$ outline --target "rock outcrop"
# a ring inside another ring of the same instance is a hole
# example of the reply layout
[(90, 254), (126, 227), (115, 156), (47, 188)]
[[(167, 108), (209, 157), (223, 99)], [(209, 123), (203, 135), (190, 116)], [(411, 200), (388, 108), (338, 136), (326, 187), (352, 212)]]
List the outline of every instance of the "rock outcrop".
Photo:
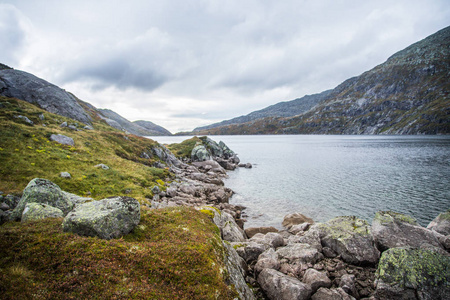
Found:
[(62, 225), (64, 231), (74, 233), (85, 236), (96, 236), (103, 239), (112, 239), (120, 237), (130, 232), (140, 223), (140, 205), (137, 200), (129, 197), (114, 197), (96, 201), (88, 202), (78, 206), (65, 217)]

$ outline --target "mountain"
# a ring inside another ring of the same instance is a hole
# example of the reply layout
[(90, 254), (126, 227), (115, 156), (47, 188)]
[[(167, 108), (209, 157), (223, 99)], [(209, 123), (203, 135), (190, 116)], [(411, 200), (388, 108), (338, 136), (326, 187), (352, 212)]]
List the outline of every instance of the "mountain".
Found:
[(79, 99), (74, 95), (48, 82), (29, 73), (11, 68), (3, 64), (0, 64), (0, 95), (20, 99), (36, 105), (46, 111), (70, 118), (86, 124), (92, 125), (93, 118), (98, 119), (102, 119), (109, 125), (118, 129), (127, 131), (133, 134), (142, 136), (171, 135), (169, 131), (148, 121), (139, 121), (140, 124), (131, 122), (127, 120), (111, 110), (103, 109), (97, 109), (92, 105)]
[(130, 133), (141, 136), (153, 136), (168, 135), (172, 135), (169, 131), (160, 126), (148, 121), (141, 121), (131, 122), (113, 111), (108, 109), (98, 109), (100, 115), (105, 117), (104, 120), (111, 126), (121, 130), (127, 131)]
[(450, 80), (450, 27), (447, 27), (393, 55), (384, 63), (356, 77), (348, 79), (334, 89), (326, 92), (323, 99), (310, 109), (296, 116), (289, 117), (273, 116), (254, 120), (241, 124), (235, 124), (197, 131), (196, 134), (450, 134), (450, 104), (449, 100)]
[(294, 100), (283, 102), (281, 102), (243, 116), (238, 117), (209, 125), (195, 128), (193, 132), (209, 129), (215, 128), (227, 125), (240, 124), (255, 120), (260, 119), (267, 117), (286, 117), (298, 115), (305, 112), (309, 110), (322, 101), (327, 98), (327, 97), (332, 90), (328, 90), (321, 93), (312, 95), (307, 95), (301, 98), (298, 98)]

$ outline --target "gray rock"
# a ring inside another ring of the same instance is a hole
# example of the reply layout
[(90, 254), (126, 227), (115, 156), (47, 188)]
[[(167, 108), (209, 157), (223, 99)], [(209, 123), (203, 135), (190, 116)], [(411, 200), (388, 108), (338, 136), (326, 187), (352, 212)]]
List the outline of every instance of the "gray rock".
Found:
[(225, 212), (221, 212), (221, 221), (222, 227), (221, 225), (222, 236), (223, 240), (231, 242), (242, 242), (246, 240), (245, 233), (236, 223), (233, 217), (229, 214)]
[(284, 258), (290, 263), (309, 263), (314, 264), (319, 260), (323, 259), (323, 255), (315, 248), (307, 244), (299, 243), (290, 244), (285, 247), (280, 248), (276, 251), (280, 258)]
[(29, 119), (28, 117), (20, 115), (14, 117), (20, 119), (21, 119), (26, 123), (30, 125), (34, 125), (34, 122)]
[(39, 114), (39, 119), (42, 121), (46, 120), (45, 119), (45, 117), (43, 113)]
[(62, 191), (59, 186), (46, 179), (36, 178), (31, 180), (25, 189), (24, 189), (22, 197), (19, 202), (17, 206), (13, 211), (11, 216), (14, 220), (18, 220), (22, 215), (24, 209), (27, 203), (35, 202), (36, 203), (46, 204), (59, 209), (63, 212), (63, 216), (73, 209), (74, 205)]
[(61, 126), (59, 127), (64, 128), (68, 126), (68, 123), (65, 121), (59, 125)]
[(310, 218), (307, 217), (300, 213), (292, 213), (287, 215), (286, 215), (283, 220), (282, 225), (283, 226), (289, 229), (291, 227), (294, 225), (296, 225), (301, 224), (306, 222), (312, 224), (314, 224), (314, 221)]
[(152, 150), (153, 154), (156, 155), (159, 159), (165, 163), (170, 167), (174, 167), (179, 168), (187, 166), (183, 163), (169, 150), (164, 146), (163, 145), (159, 145), (152, 148)]
[(94, 199), (87, 197), (78, 196), (78, 195), (63, 191), (63, 192), (69, 200), (71, 202), (74, 204), (74, 208), (75, 207), (86, 202), (94, 201)]
[(265, 234), (259, 233), (256, 234), (249, 240), (258, 243), (267, 245), (271, 247), (276, 248), (280, 247), (284, 245), (284, 241), (283, 237), (279, 234), (275, 232), (269, 232)]
[(446, 236), (450, 235), (450, 210), (440, 214), (427, 226), (427, 229), (429, 229), (437, 232), (445, 236)]
[(257, 275), (264, 269), (268, 268), (276, 270), (280, 270), (280, 263), (278, 255), (273, 248), (269, 248), (269, 249), (259, 255), (257, 262), (254, 267), (255, 274)]
[(376, 291), (375, 296), (380, 299), (417, 299), (424, 300), (447, 299), (450, 294), (450, 257), (429, 250), (404, 248), (392, 248), (382, 253), (376, 274)]
[(255, 234), (260, 233), (265, 234), (269, 232), (278, 232), (278, 229), (275, 228), (271, 226), (272, 227), (253, 227), (247, 228), (244, 230), (248, 238), (252, 238)]
[[(321, 287), (311, 298), (311, 300), (355, 300), (355, 298), (347, 294), (342, 288), (330, 289)], [(389, 300), (387, 299), (382, 299), (385, 300)], [(405, 300), (407, 299), (406, 297)]]
[(71, 178), (71, 174), (67, 172), (61, 172), (60, 175), (61, 176), (59, 177), (66, 178), (70, 179)]
[(110, 169), (109, 166), (108, 166), (104, 164), (98, 164), (94, 166), (94, 167), (98, 168), (102, 168), (104, 170), (109, 170)]
[(158, 185), (157, 187), (156, 185), (151, 189), (153, 190), (151, 190), (153, 194), (159, 194), (161, 191)]
[(276, 300), (305, 300), (310, 298), (311, 294), (311, 290), (310, 286), (306, 284), (301, 282), (297, 278), (291, 277), (273, 269), (264, 269), (259, 275), (257, 280), (264, 292), (265, 292), (269, 299)]
[(87, 125), (83, 127), (85, 130), (94, 130), (94, 129), (91, 125)]
[(33, 203), (35, 202), (31, 203), (27, 203), (25, 206), (24, 211), (23, 209), (21, 220), (22, 222), (29, 221), (39, 220), (47, 218), (62, 218), (63, 216), (63, 212), (59, 209), (46, 204), (38, 203)]
[(222, 149), (223, 153), (223, 157), (226, 159), (231, 158), (235, 153), (222, 141), (219, 142), (219, 147)]
[(231, 243), (236, 250), (239, 255), (240, 256), (249, 264), (253, 263), (253, 262), (257, 261), (258, 257), (265, 251), (270, 248), (270, 246), (253, 242), (234, 242), (236, 243)]
[[(320, 235), (320, 231), (319, 230), (315, 230), (315, 226), (309, 230), (302, 236), (299, 237), (297, 241), (299, 243), (304, 243), (309, 245), (314, 248), (315, 248), (320, 252), (322, 252), (322, 247)], [(305, 224), (309, 224), (307, 223), (302, 223)]]
[(312, 290), (312, 293), (315, 293), (319, 288), (323, 287), (327, 288), (331, 287), (331, 281), (325, 273), (326, 272), (320, 272), (314, 269), (311, 268), (307, 270), (306, 271), (303, 277), (302, 281), (310, 285)]
[(13, 195), (14, 194), (9, 194), (5, 196), (4, 196), (2, 201), (7, 204), (10, 208), (10, 209), (14, 209), (18, 204), (21, 198), (21, 197)]
[(191, 153), (191, 157), (192, 161), (202, 161), (211, 160), (211, 155), (204, 145), (198, 145), (194, 147)]
[(54, 141), (60, 144), (72, 146), (75, 144), (73, 139), (64, 135), (58, 134), (52, 134), (50, 137), (50, 141)]
[(10, 208), (10, 207), (7, 203), (3, 202), (1, 203), (0, 204), (0, 210), (5, 211), (9, 210)]
[(251, 169), (252, 168), (252, 164), (250, 163), (246, 163), (244, 167), (247, 169)]
[(78, 102), (76, 98), (62, 89), (50, 83), (31, 74), (22, 71), (11, 69), (0, 70), (0, 79), (6, 87), (1, 90), (0, 93), (5, 96), (21, 99), (39, 106), (43, 109), (47, 111), (74, 119), (87, 124), (91, 124), (91, 119)]
[(68, 126), (69, 129), (76, 131), (78, 131), (78, 128), (76, 126), (71, 124), (71, 125)]
[(430, 245), (438, 249), (442, 249), (442, 247), (438, 240), (431, 230), (425, 228), (419, 225), (415, 219), (409, 216), (402, 214), (389, 211), (383, 212), (377, 212), (372, 223), (372, 234), (380, 250), (385, 250), (390, 248), (399, 247), (429, 248)]
[(339, 283), (339, 287), (343, 289), (346, 293), (356, 298), (359, 298), (359, 295), (355, 285), (356, 279), (355, 275), (347, 274), (345, 274), (341, 276)]
[(252, 291), (247, 284), (245, 280), (245, 269), (247, 268), (246, 264), (243, 259), (239, 256), (234, 248), (226, 243), (222, 243), (226, 251), (225, 258), (225, 264), (227, 268), (228, 281), (230, 281), (230, 284), (234, 286), (239, 295), (239, 299), (243, 299), (250, 300), (256, 299)]
[(114, 197), (90, 202), (79, 205), (65, 217), (62, 225), (65, 232), (72, 232), (84, 236), (96, 236), (103, 239), (109, 239), (118, 238), (132, 231), (140, 222), (140, 206), (138, 200), (128, 197)]
[(339, 254), (345, 262), (353, 264), (374, 264), (378, 261), (380, 254), (378, 250), (375, 246), (374, 240), (372, 236), (368, 222), (353, 216), (341, 216), (313, 227), (320, 232), (320, 237), (322, 242), (322, 246), (329, 247)]
[(290, 233), (295, 235), (302, 232), (307, 231), (312, 224), (307, 222), (304, 222), (304, 223), (291, 226), (288, 231)]
[(214, 141), (208, 137), (202, 141), (207, 145), (207, 146), (211, 153), (213, 157), (222, 157), (223, 155), (223, 149)]

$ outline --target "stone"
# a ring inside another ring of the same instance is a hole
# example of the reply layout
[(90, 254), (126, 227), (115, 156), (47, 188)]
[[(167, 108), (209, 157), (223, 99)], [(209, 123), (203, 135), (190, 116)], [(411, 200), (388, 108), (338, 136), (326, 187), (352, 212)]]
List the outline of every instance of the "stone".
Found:
[(289, 233), (296, 235), (296, 234), (307, 231), (312, 224), (307, 222), (305, 222), (301, 224), (297, 224), (292, 226), (288, 229)]
[(310, 285), (312, 290), (312, 293), (315, 293), (320, 287), (324, 287), (327, 288), (331, 287), (331, 281), (325, 273), (326, 272), (320, 272), (312, 268), (311, 268), (307, 270), (306, 271), (303, 277), (302, 281)]
[[(304, 243), (309, 245), (314, 248), (315, 248), (320, 252), (322, 252), (322, 246), (321, 242), (320, 233), (318, 230), (312, 229), (307, 231), (304, 235), (299, 237), (297, 240), (298, 243)], [(307, 223), (302, 223), (305, 224), (309, 224)]]
[(376, 274), (376, 288), (375, 297), (382, 299), (418, 299), (422, 300), (447, 299), (450, 294), (450, 257), (430, 250), (406, 248), (392, 248), (385, 251), (381, 256)]
[(27, 203), (31, 203), (33, 202), (37, 203), (46, 204), (59, 209), (63, 212), (63, 216), (73, 209), (74, 205), (63, 192), (60, 187), (47, 179), (35, 178), (29, 182), (25, 189), (24, 189), (22, 197), (19, 202), (17, 206), (13, 211), (11, 216), (15, 221), (21, 218), (24, 209)]
[(242, 242), (246, 240), (245, 233), (236, 223), (233, 217), (229, 214), (225, 212), (221, 212), (221, 221), (222, 227), (221, 225), (222, 236), (223, 240), (231, 242)]
[(75, 144), (73, 139), (64, 135), (58, 134), (52, 134), (50, 137), (50, 141), (54, 141), (60, 144), (72, 146), (76, 145)]
[(340, 255), (345, 262), (358, 265), (361, 264), (376, 264), (380, 256), (380, 253), (376, 247), (370, 229), (368, 222), (353, 216), (340, 216), (332, 219), (325, 223), (314, 226), (314, 230), (319, 230), (322, 246), (330, 248)]
[[(330, 289), (321, 287), (311, 298), (311, 300), (355, 300), (355, 298), (347, 294), (342, 288)], [(389, 299), (384, 299), (387, 300)]]
[(131, 232), (140, 222), (140, 207), (139, 203), (136, 199), (128, 197), (114, 197), (101, 200), (89, 202), (79, 205), (65, 217), (62, 225), (65, 232), (72, 232), (84, 236), (95, 236), (104, 239), (111, 239), (118, 238)]
[(19, 115), (20, 116), (15, 116), (15, 118), (21, 119), (26, 123), (30, 125), (34, 125), (34, 122), (29, 119), (29, 118), (25, 116)]
[(280, 272), (273, 269), (269, 269), (265, 268), (259, 275), (257, 280), (263, 291), (265, 292), (269, 299), (276, 300), (305, 300), (310, 298), (311, 294), (311, 290), (310, 286), (304, 283), (293, 277), (284, 274)]
[(247, 228), (246, 227), (245, 232), (248, 238), (250, 238), (254, 236), (255, 234), (260, 233), (265, 234), (269, 232), (278, 232), (278, 229), (275, 228), (271, 226), (272, 227), (253, 227)]
[(22, 213), (21, 220), (22, 222), (39, 220), (47, 218), (62, 218), (63, 216), (63, 212), (59, 209), (46, 204), (38, 203), (33, 203), (27, 203)]
[(213, 157), (222, 157), (223, 155), (223, 149), (214, 141), (208, 137), (207, 136), (203, 141), (208, 147)]
[(1, 203), (0, 204), (0, 210), (5, 211), (9, 210), (10, 208), (10, 207), (7, 203), (3, 202)]
[(65, 121), (59, 125), (61, 126), (59, 127), (64, 128), (68, 126), (68, 123)]
[(44, 121), (45, 119), (45, 117), (43, 113), (40, 113), (42, 114), (38, 114), (40, 115), (38, 116), (41, 121)]
[(289, 229), (291, 227), (294, 225), (301, 224), (306, 222), (312, 224), (314, 224), (314, 221), (310, 218), (307, 217), (300, 213), (293, 213), (286, 215), (283, 220), (282, 225), (283, 226)]
[(443, 249), (437, 238), (432, 231), (419, 225), (415, 219), (409, 216), (402, 214), (389, 211), (378, 211), (376, 214), (372, 223), (372, 233), (375, 241), (380, 250), (384, 250), (397, 247), (429, 248), (429, 245), (438, 249)]
[(60, 175), (60, 177), (70, 179), (71, 178), (71, 174), (67, 172), (61, 172)]
[(235, 154), (223, 141), (221, 141), (219, 142), (219, 146), (222, 150), (223, 152), (223, 156), (226, 160), (227, 159), (231, 157)]
[(77, 196), (79, 195), (74, 194), (64, 191), (63, 192), (63, 193), (69, 200), (71, 202), (74, 204), (74, 208), (75, 207), (86, 202), (94, 201), (94, 199), (87, 197)]
[(267, 245), (271, 247), (276, 248), (283, 246), (284, 246), (284, 241), (283, 237), (279, 234), (274, 232), (269, 232), (265, 234), (259, 233), (256, 234), (249, 240), (258, 243)]
[(198, 145), (194, 147), (191, 153), (191, 157), (192, 161), (202, 161), (211, 160), (211, 155), (204, 145)]
[(268, 245), (259, 244), (254, 242), (249, 241), (251, 242), (237, 242), (231, 243), (233, 247), (235, 247), (236, 250), (239, 255), (240, 256), (249, 264), (253, 263), (253, 262), (257, 261), (258, 257), (265, 251), (270, 248)]
[(98, 168), (102, 168), (104, 170), (109, 170), (110, 169), (109, 166), (108, 166), (104, 164), (98, 164), (94, 166), (94, 167)]
[(426, 228), (437, 232), (445, 236), (446, 236), (450, 235), (450, 209), (445, 212), (440, 214), (432, 221), (430, 223)]
[(160, 186), (155, 185), (151, 190), (153, 194), (159, 194), (161, 191), (162, 190), (158, 187)]
[(262, 270), (268, 268), (276, 270), (280, 270), (280, 263), (278, 255), (273, 248), (269, 248), (269, 249), (259, 255), (257, 262), (254, 267), (255, 275), (259, 274)]
[(356, 279), (355, 275), (347, 274), (345, 274), (341, 276), (339, 283), (339, 287), (343, 289), (346, 293), (356, 298), (359, 298), (359, 295), (355, 285)]
[(307, 244), (299, 243), (290, 244), (285, 247), (280, 248), (276, 251), (280, 258), (284, 258), (290, 263), (309, 263), (314, 264), (319, 260), (323, 259), (323, 255), (315, 248)]
[(246, 163), (244, 167), (244, 168), (249, 169), (253, 168), (252, 167), (252, 164), (250, 163)]

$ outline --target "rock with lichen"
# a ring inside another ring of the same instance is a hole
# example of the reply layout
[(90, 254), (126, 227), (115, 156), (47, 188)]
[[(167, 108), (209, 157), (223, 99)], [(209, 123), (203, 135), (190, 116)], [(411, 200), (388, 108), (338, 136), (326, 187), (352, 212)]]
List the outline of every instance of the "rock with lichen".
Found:
[(140, 222), (140, 204), (136, 199), (128, 197), (113, 197), (101, 200), (89, 202), (79, 205), (65, 217), (62, 225), (65, 232), (72, 232), (84, 236), (96, 236), (103, 239), (111, 239), (118, 238), (131, 232)]
[(42, 220), (40, 219), (51, 218), (62, 218), (63, 216), (63, 212), (59, 209), (46, 204), (38, 203), (33, 203), (27, 203), (22, 213), (21, 221), (23, 222), (27, 221)]
[(427, 227), (427, 229), (430, 229), (439, 233), (445, 236), (446, 236), (450, 235), (450, 209), (445, 212), (440, 214), (432, 221), (430, 223)]
[(380, 299), (407, 299), (430, 300), (447, 299), (450, 294), (450, 257), (438, 253), (434, 251), (422, 249), (400, 248), (393, 248), (384, 252), (381, 256), (376, 274), (377, 282), (376, 293), (376, 297)]

